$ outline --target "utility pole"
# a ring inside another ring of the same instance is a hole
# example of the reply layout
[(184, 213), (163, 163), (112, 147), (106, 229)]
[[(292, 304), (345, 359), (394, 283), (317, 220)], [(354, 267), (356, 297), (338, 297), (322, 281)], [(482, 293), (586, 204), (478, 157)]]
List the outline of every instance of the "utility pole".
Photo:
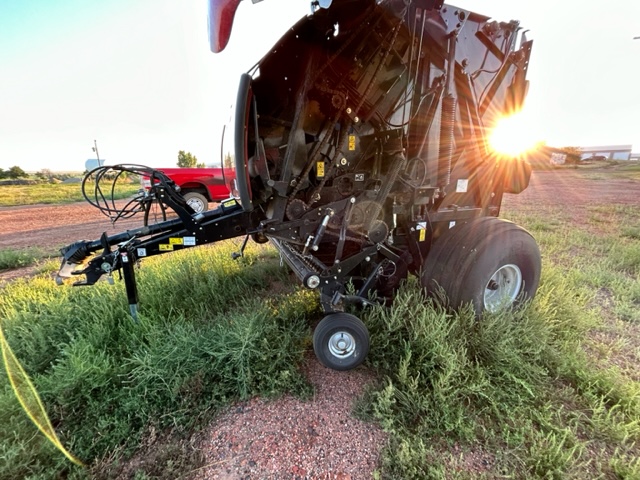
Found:
[(100, 160), (98, 150), (97, 142), (94, 138), (94, 147), (92, 147), (92, 150), (96, 153), (96, 157), (98, 161), (98, 166), (100, 166)]

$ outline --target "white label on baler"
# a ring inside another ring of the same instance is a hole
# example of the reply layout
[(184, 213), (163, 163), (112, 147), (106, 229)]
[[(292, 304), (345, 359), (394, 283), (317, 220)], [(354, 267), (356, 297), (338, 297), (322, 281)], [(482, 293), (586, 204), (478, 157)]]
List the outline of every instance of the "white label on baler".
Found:
[(137, 252), (138, 257), (147, 257), (146, 248), (139, 248), (138, 247)]
[(183, 237), (183, 245), (188, 246), (194, 246), (196, 245), (196, 241), (195, 237), (191, 236), (192, 237)]
[(449, 224), (449, 229), (453, 228), (456, 224), (456, 221), (450, 221)]
[(459, 193), (463, 193), (467, 192), (468, 186), (468, 179), (458, 179), (457, 181), (456, 192)]

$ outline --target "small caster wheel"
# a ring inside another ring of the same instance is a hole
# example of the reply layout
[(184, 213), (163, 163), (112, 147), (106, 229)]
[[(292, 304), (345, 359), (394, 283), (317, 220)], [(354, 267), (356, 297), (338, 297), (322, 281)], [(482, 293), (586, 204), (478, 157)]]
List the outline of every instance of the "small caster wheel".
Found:
[(327, 367), (335, 370), (344, 371), (352, 369), (363, 363), (369, 350), (369, 333), (363, 322), (358, 318), (350, 314), (342, 313), (333, 313), (325, 317), (316, 328), (313, 335), (313, 345), (315, 354), (319, 361)]

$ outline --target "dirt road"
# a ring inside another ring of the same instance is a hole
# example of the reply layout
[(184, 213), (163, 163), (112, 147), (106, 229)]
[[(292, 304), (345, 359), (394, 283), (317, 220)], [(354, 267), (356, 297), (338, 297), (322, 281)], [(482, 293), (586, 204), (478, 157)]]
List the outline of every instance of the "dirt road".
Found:
[(130, 219), (120, 220), (113, 226), (107, 217), (103, 215), (95, 208), (84, 202), (64, 205), (37, 205), (0, 208), (0, 249), (22, 249), (32, 247), (42, 248), (48, 252), (77, 240), (93, 240), (99, 238), (102, 233), (114, 234), (125, 230), (142, 226), (142, 215)]

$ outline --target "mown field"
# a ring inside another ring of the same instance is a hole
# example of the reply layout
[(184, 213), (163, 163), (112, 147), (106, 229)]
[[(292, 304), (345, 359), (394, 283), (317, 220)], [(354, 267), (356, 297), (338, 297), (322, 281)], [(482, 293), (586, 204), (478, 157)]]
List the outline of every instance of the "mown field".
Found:
[[(416, 281), (406, 282), (391, 308), (372, 308), (360, 314), (370, 330), (372, 344), (366, 367), (374, 370), (378, 380), (358, 402), (353, 415), (380, 424), (390, 435), (377, 476), (385, 479), (566, 478), (640, 479), (640, 207), (609, 204), (586, 206), (586, 221), (575, 222), (573, 210), (560, 206), (534, 209), (506, 208), (501, 215), (527, 227), (536, 237), (543, 255), (543, 278), (535, 301), (521, 312), (487, 315), (478, 323), (469, 310), (451, 314), (424, 297)], [(0, 478), (111, 478), (118, 474), (121, 463), (141, 449), (150, 431), (163, 432), (167, 439), (154, 471), (139, 469), (134, 478), (177, 478), (198, 468), (200, 459), (180, 447), (184, 439), (210, 423), (221, 407), (254, 396), (276, 397), (286, 392), (306, 398), (313, 393), (299, 369), (312, 338), (309, 323), (321, 316), (315, 295), (290, 284), (290, 278), (273, 249), (251, 246), (244, 260), (232, 261), (232, 242), (147, 260), (138, 275), (142, 302), (140, 324), (130, 321), (122, 283), (78, 289), (56, 287), (48, 276), (58, 262), (43, 263), (41, 276), (4, 285), (0, 299), (0, 322), (10, 345), (37, 387), (62, 443), (88, 466), (75, 467), (38, 432), (22, 410), (3, 371), (0, 379)]]
[[(34, 185), (6, 185), (0, 186), (0, 207), (7, 207), (24, 205), (69, 203), (82, 201), (86, 200), (82, 194), (80, 183), (62, 184), (43, 183)], [(140, 189), (140, 185), (136, 182), (130, 183), (121, 183), (116, 186), (114, 199), (126, 198), (134, 194)], [(91, 183), (88, 186), (88, 192), (91, 196), (93, 192)]]

